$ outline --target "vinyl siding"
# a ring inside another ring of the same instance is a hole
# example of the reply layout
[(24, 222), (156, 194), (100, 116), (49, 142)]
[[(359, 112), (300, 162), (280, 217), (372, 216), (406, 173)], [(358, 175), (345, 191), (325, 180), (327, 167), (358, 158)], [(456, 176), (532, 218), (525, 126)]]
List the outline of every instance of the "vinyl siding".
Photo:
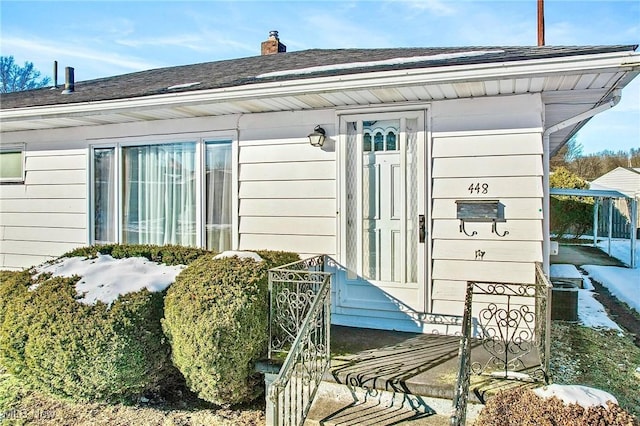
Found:
[(294, 251), (306, 256), (321, 253), (336, 254), (336, 177), (335, 154), (332, 150), (311, 147), (306, 136), (319, 123), (332, 135), (335, 118), (334, 110), (307, 112), (285, 112), (129, 123), (89, 127), (8, 133), (2, 135), (3, 143), (26, 142), (26, 179), (24, 184), (0, 185), (0, 267), (6, 269), (20, 269), (54, 258), (71, 249), (88, 244), (88, 154), (90, 145), (121, 142), (174, 142), (178, 140), (192, 140), (221, 132), (238, 134), (238, 244), (240, 249), (268, 249)]
[[(543, 171), (541, 121), (542, 114), (536, 96), (496, 99), (469, 100), (436, 104), (433, 109), (431, 243), (431, 312), (452, 315), (462, 315), (466, 281), (484, 281), (526, 283), (535, 283), (535, 262), (542, 262), (542, 207), (544, 193), (542, 185)], [(493, 233), (491, 222), (466, 222), (465, 227), (468, 233), (477, 232), (475, 236), (469, 237), (460, 231), (460, 222), (456, 217), (456, 200), (499, 200), (504, 206), (505, 221), (496, 223), (498, 232), (509, 231), (508, 235), (501, 237)], [(469, 191), (470, 185), (487, 184), (486, 194)], [(484, 256), (476, 258), (476, 250), (484, 251)]]
[(0, 265), (6, 269), (19, 269), (48, 260), (76, 247), (87, 243), (87, 203), (86, 199), (87, 163), (87, 150), (81, 147), (81, 143), (72, 144), (65, 142), (65, 149), (56, 150), (37, 143), (31, 144), (27, 143), (25, 154), (25, 180), (23, 184), (0, 185)]
[(590, 188), (593, 189), (607, 189), (616, 190), (630, 197), (636, 197), (640, 192), (640, 168), (630, 169), (619, 167), (592, 181)]
[[(242, 115), (172, 120), (44, 131), (19, 132), (3, 136), (7, 143), (27, 141), (25, 185), (0, 185), (0, 254), (3, 267), (18, 268), (32, 265), (88, 243), (88, 188), (87, 156), (90, 144), (134, 140), (172, 140), (173, 135), (189, 134), (196, 138), (218, 131), (232, 132), (237, 135), (237, 248), (241, 250), (273, 249), (297, 252), (304, 256), (323, 253), (336, 257), (339, 237), (336, 230), (338, 168), (335, 149), (330, 148), (338, 141), (336, 110), (323, 110)], [(398, 298), (409, 301), (425, 298), (429, 301), (427, 312), (415, 312), (408, 304), (396, 303), (396, 311), (385, 311), (387, 305), (363, 307), (366, 287), (352, 286), (333, 298), (336, 323), (429, 332), (444, 317), (461, 315), (466, 280), (487, 280), (513, 282), (533, 282), (535, 262), (542, 260), (542, 115), (539, 96), (525, 95), (437, 102), (424, 106), (428, 113), (426, 144), (430, 154), (427, 164), (430, 196), (427, 279), (428, 296), (410, 287), (396, 289)], [(492, 233), (490, 223), (469, 223), (466, 228), (479, 232), (473, 238), (460, 233), (455, 201), (467, 199), (498, 199), (505, 207), (505, 222), (498, 223), (498, 232), (510, 231), (504, 238)], [(325, 128), (330, 139), (324, 149), (310, 147), (306, 135), (318, 124)], [(487, 183), (488, 194), (471, 194), (468, 187), (477, 183)], [(475, 250), (485, 251), (484, 260), (476, 260)], [(344, 280), (344, 272), (339, 272), (335, 279)], [(431, 324), (429, 317), (438, 314), (438, 318)], [(448, 326), (447, 332), (459, 331)]]
[(306, 136), (317, 124), (321, 124), (328, 136), (335, 135), (334, 128), (335, 115), (333, 111), (258, 114), (245, 119), (240, 130), (239, 161), (239, 244), (240, 250), (263, 249), (283, 250), (309, 254), (336, 254), (336, 161), (335, 152), (310, 146)]

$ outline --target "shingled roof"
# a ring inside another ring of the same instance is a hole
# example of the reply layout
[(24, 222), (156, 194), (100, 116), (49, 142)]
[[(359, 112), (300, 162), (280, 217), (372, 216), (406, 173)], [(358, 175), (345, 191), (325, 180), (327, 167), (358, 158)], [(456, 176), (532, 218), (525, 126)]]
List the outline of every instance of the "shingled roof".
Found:
[(478, 47), (430, 48), (350, 49), (316, 49), (285, 53), (155, 69), (75, 83), (75, 90), (72, 94), (61, 95), (62, 88), (54, 89), (46, 88), (0, 95), (0, 109), (5, 110), (17, 108), (144, 97), (152, 95), (242, 86), (263, 82), (397, 70), (543, 59), (582, 55), (635, 51), (638, 45), (611, 45), (605, 46)]

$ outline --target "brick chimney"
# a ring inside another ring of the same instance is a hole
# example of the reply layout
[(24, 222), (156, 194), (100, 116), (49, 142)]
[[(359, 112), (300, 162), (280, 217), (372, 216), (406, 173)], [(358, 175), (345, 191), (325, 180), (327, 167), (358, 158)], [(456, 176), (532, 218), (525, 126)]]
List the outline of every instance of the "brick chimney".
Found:
[(269, 39), (261, 43), (261, 55), (268, 55), (286, 52), (286, 46), (279, 41), (278, 35), (278, 31), (274, 30), (269, 32)]

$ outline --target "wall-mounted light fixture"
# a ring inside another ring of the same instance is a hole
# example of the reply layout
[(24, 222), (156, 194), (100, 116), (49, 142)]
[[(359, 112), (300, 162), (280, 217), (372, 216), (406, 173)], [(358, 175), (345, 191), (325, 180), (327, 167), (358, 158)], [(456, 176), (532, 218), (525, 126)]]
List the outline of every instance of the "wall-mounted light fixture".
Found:
[(308, 135), (309, 140), (311, 145), (315, 147), (322, 147), (325, 141), (326, 137), (326, 133), (324, 129), (318, 125), (314, 127), (314, 131)]

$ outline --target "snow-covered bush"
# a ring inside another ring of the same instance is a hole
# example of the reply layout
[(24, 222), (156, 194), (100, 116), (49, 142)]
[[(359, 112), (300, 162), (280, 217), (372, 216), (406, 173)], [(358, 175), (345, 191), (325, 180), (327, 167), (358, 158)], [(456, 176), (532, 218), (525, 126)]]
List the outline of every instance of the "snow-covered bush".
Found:
[(162, 326), (171, 344), (173, 363), (185, 377), (187, 384), (200, 398), (219, 405), (230, 405), (252, 400), (261, 392), (260, 378), (254, 371), (254, 363), (265, 355), (268, 341), (268, 302), (267, 297), (268, 269), (298, 260), (298, 255), (291, 253), (259, 251), (262, 262), (249, 258), (229, 257), (217, 259), (212, 256), (203, 256), (191, 264), (189, 268), (182, 272), (168, 291), (165, 301), (165, 318)]
[[(157, 268), (170, 268), (138, 258), (130, 258), (117, 261), (107, 254), (97, 255), (101, 248), (93, 247), (77, 251), (97, 258), (63, 257), (47, 265), (15, 275), (0, 283), (0, 362), (8, 371), (45, 392), (78, 400), (104, 401), (129, 400), (154, 387), (165, 378), (177, 374), (170, 361), (170, 348), (163, 334), (160, 321), (163, 314), (165, 288), (182, 268), (178, 268), (163, 286), (152, 283), (146, 287), (139, 282), (149, 278)], [(122, 246), (117, 249), (125, 258), (127, 253), (137, 255), (143, 252), (157, 252), (162, 250), (150, 247)], [(93, 275), (93, 284), (89, 278), (95, 267), (103, 267), (101, 273)], [(163, 269), (154, 275), (166, 279), (169, 273)], [(123, 264), (128, 263), (134, 273), (125, 273)], [(203, 252), (194, 248), (190, 257), (196, 257)], [(108, 246), (107, 252), (114, 252), (114, 246)]]
[(74, 257), (79, 256), (91, 258), (97, 257), (98, 253), (105, 255), (109, 255), (116, 259), (123, 258), (142, 257), (154, 262), (161, 263), (167, 265), (188, 265), (202, 255), (210, 252), (197, 248), (174, 245), (156, 246), (158, 245), (131, 245), (105, 244), (79, 248), (66, 253), (61, 257)]

